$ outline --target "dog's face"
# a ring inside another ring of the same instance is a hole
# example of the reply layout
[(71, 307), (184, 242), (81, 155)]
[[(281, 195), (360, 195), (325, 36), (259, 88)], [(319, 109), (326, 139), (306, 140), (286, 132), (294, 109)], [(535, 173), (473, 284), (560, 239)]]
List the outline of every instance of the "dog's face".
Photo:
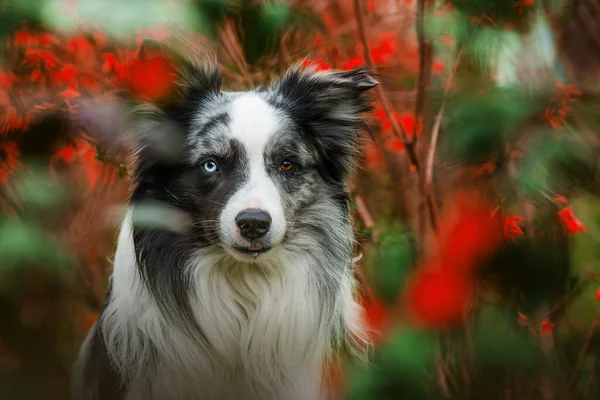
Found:
[(294, 227), (303, 209), (326, 198), (346, 193), (347, 182), (358, 146), (360, 130), (363, 124), (361, 114), (369, 109), (370, 101), (363, 94), (377, 83), (363, 70), (344, 72), (316, 72), (293, 68), (278, 82), (267, 88), (245, 92), (225, 92), (221, 90), (220, 74), (215, 68), (195, 68), (187, 66), (180, 92), (172, 102), (153, 107), (153, 128), (166, 132), (168, 126), (174, 126), (180, 140), (178, 153), (172, 158), (160, 156), (147, 145), (138, 151), (133, 200), (159, 200), (189, 214), (193, 227), (189, 237), (199, 246), (213, 246), (221, 248), (237, 260), (254, 262), (266, 256), (287, 240), (293, 240)]

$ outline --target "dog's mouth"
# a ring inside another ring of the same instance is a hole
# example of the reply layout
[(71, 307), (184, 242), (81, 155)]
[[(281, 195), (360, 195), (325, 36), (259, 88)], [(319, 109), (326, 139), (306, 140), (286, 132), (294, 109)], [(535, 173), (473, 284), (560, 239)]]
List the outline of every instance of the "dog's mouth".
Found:
[(237, 252), (245, 255), (248, 256), (258, 257), (260, 255), (265, 253), (271, 249), (271, 247), (269, 247), (258, 245), (251, 245), (249, 246), (234, 246), (233, 249)]

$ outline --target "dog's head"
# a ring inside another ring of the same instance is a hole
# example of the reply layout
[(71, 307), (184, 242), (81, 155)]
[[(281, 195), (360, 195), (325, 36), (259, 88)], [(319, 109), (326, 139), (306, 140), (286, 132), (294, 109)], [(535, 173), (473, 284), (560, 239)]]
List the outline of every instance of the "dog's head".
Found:
[(291, 237), (296, 219), (302, 209), (322, 200), (346, 194), (348, 180), (358, 148), (360, 132), (364, 122), (361, 115), (370, 108), (370, 100), (365, 94), (378, 83), (364, 70), (337, 72), (317, 72), (296, 66), (290, 69), (282, 79), (268, 87), (245, 92), (226, 92), (221, 89), (221, 73), (214, 65), (179, 65), (177, 93), (168, 101), (147, 105), (145, 109), (150, 110), (142, 127), (172, 136), (166, 138), (178, 150), (173, 153), (157, 152), (154, 146), (145, 142), (138, 146), (133, 201), (152, 200), (165, 202), (191, 216), (193, 230), (191, 235), (199, 246), (218, 246), (238, 260), (254, 262)]

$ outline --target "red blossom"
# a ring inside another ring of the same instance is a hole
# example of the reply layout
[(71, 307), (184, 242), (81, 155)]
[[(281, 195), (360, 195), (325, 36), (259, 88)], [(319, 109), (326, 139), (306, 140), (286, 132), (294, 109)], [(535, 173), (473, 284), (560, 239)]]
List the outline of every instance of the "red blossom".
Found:
[(380, 35), (378, 44), (371, 47), (371, 56), (374, 62), (378, 64), (384, 64), (388, 63), (390, 56), (396, 51), (397, 47), (397, 40), (396, 36), (384, 33)]
[(514, 217), (504, 217), (504, 236), (508, 239), (514, 241), (518, 236), (522, 236), (524, 233), (520, 226), (517, 224), (523, 221), (523, 218), (518, 216)]
[(555, 195), (555, 200), (557, 203), (566, 204), (568, 203), (568, 199), (567, 198), (563, 196), (557, 195), (556, 197)]
[(404, 151), (405, 147), (403, 143), (400, 139), (396, 138), (392, 138), (388, 140), (387, 140), (385, 144), (386, 149), (396, 153), (400, 153), (400, 152)]
[(157, 55), (146, 59), (141, 59), (135, 60), (129, 68), (130, 80), (130, 88), (133, 94), (141, 99), (148, 100), (157, 100), (170, 93), (175, 84), (176, 70), (172, 60), (164, 56)]
[[(414, 114), (410, 113), (402, 113), (400, 114), (394, 113), (394, 118), (401, 124), (408, 135), (413, 135), (415, 128), (415, 119)], [(417, 135), (421, 134), (423, 127), (422, 119), (420, 120), (416, 127), (416, 131)]]
[(391, 123), (382, 107), (379, 106), (375, 109), (374, 114), (375, 118), (378, 120), (381, 126), (382, 131), (390, 131), (392, 127)]
[(81, 36), (72, 39), (67, 42), (67, 51), (72, 55), (76, 57), (81, 60), (86, 60), (90, 59), (94, 57), (95, 51), (94, 45), (85, 37)]
[(477, 201), (473, 195), (466, 195), (456, 198), (453, 202), (456, 206), (456, 210), (441, 222), (437, 251), (426, 259), (409, 282), (406, 293), (409, 312), (420, 324), (433, 327), (443, 328), (461, 321), (468, 306), (474, 284), (474, 271), (481, 261), (498, 248), (502, 241), (501, 224), (497, 213), (491, 213), (491, 208)]
[(527, 325), (529, 324), (529, 320), (528, 319), (523, 313), (519, 312), (518, 313), (518, 320), (519, 324), (523, 325)]
[(600, 302), (600, 288), (598, 288), (595, 294), (595, 297), (598, 302)]
[(421, 269), (416, 273), (407, 291), (407, 304), (410, 313), (417, 323), (426, 326), (441, 328), (460, 322), (466, 312), (471, 297), (472, 283), (468, 277), (447, 268), (438, 267), (431, 269)]
[(546, 320), (544, 320), (540, 325), (540, 329), (542, 334), (545, 334), (552, 335), (554, 326), (554, 324)]
[(375, 294), (370, 291), (362, 296), (362, 305), (364, 312), (364, 323), (367, 329), (371, 334), (371, 338), (374, 339), (380, 336), (388, 319), (388, 312), (385, 305)]
[(364, 59), (360, 56), (358, 56), (351, 59), (344, 64), (343, 69), (345, 70), (349, 70), (360, 67), (360, 66), (364, 64)]
[(583, 224), (574, 214), (571, 207), (569, 206), (557, 212), (559, 218), (565, 229), (569, 232), (573, 234), (577, 234), (578, 232), (585, 233), (585, 227)]
[(445, 65), (443, 62), (439, 61), (434, 61), (432, 65), (432, 69), (434, 73), (441, 74), (445, 69)]
[(18, 80), (16, 75), (12, 73), (10, 73), (0, 72), (0, 85), (6, 89), (10, 89), (14, 83)]
[(29, 49), (25, 51), (25, 57), (22, 63), (31, 65), (36, 66), (43, 62), (45, 67), (49, 69), (54, 69), (58, 65), (58, 61), (56, 57), (48, 51), (37, 49)]
[(67, 64), (57, 71), (56, 71), (51, 74), (51, 80), (53, 83), (58, 85), (63, 84), (72, 84), (78, 72), (77, 68), (71, 64)]

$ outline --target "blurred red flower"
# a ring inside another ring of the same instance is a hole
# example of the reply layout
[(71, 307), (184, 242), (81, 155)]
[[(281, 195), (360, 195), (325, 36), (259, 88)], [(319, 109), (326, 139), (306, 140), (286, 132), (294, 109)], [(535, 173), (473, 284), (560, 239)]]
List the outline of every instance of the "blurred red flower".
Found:
[(522, 229), (518, 224), (523, 221), (523, 217), (504, 217), (504, 236), (508, 239), (514, 241), (518, 236), (522, 236), (524, 233)]
[(577, 234), (579, 232), (585, 232), (585, 227), (583, 224), (574, 214), (571, 207), (569, 206), (557, 212), (559, 218), (565, 229), (573, 234)]
[(448, 268), (437, 267), (432, 269), (422, 269), (417, 272), (407, 292), (407, 303), (412, 317), (421, 325), (441, 328), (459, 322), (466, 312), (471, 297), (472, 283), (468, 277)]
[(133, 94), (137, 97), (144, 100), (158, 100), (169, 94), (174, 87), (176, 75), (176, 69), (172, 60), (167, 57), (161, 55), (157, 55), (147, 59), (137, 59), (128, 67), (130, 78), (130, 88)]
[[(415, 128), (415, 118), (413, 113), (400, 113), (402, 114), (395, 113), (394, 118), (401, 124), (408, 135), (413, 135)], [(416, 131), (417, 135), (421, 134), (423, 127), (422, 119), (420, 120), (416, 127)]]
[(502, 242), (502, 227), (498, 213), (491, 213), (491, 208), (472, 199), (474, 196), (459, 196), (455, 201), (457, 208), (443, 223), (440, 229), (438, 240), (439, 246), (436, 253), (421, 265), (410, 282), (406, 293), (409, 312), (418, 323), (429, 327), (443, 328), (461, 321), (470, 301), (475, 277), (474, 270), (483, 259), (497, 249)]
[(549, 322), (549, 321), (546, 320), (542, 322), (540, 326), (541, 332), (542, 334), (546, 334), (551, 335), (553, 331), (554, 325), (554, 324)]
[(351, 59), (344, 64), (343, 69), (345, 70), (349, 70), (360, 67), (364, 62), (362, 57), (358, 56)]

